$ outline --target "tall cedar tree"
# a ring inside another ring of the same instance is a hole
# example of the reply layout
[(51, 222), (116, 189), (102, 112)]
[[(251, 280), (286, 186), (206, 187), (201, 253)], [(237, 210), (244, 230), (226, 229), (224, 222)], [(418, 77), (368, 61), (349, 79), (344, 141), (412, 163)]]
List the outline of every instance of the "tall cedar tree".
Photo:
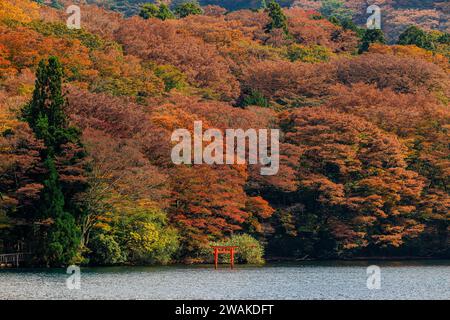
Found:
[(32, 100), (23, 110), (23, 115), (37, 138), (43, 140), (45, 147), (41, 153), (41, 159), (47, 172), (42, 177), (43, 190), (41, 191), (39, 203), (39, 216), (43, 219), (47, 219), (51, 222), (50, 226), (41, 228), (40, 242), (36, 251), (41, 255), (42, 263), (49, 265), (59, 265), (69, 263), (76, 254), (80, 237), (73, 212), (69, 212), (67, 204), (55, 163), (63, 148), (66, 143), (79, 143), (79, 135), (76, 129), (68, 126), (68, 122), (64, 110), (65, 101), (62, 94), (62, 83), (63, 71), (61, 65), (56, 57), (50, 57), (47, 64), (43, 59), (39, 64), (36, 76), (35, 87)]
[(283, 12), (281, 7), (278, 3), (273, 0), (267, 5), (268, 16), (269, 14), (270, 21), (266, 26), (266, 32), (270, 32), (274, 29), (283, 29), (283, 30), (286, 34), (288, 33), (288, 29), (287, 18)]

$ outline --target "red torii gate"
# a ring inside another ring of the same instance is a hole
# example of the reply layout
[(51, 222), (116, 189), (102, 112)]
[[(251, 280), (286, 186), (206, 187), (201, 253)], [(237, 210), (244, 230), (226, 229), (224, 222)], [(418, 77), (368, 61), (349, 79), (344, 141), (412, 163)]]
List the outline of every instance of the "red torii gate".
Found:
[(214, 250), (214, 259), (215, 269), (219, 268), (218, 267), (218, 258), (219, 254), (230, 254), (230, 262), (231, 268), (234, 268), (234, 253), (236, 252), (235, 250), (239, 247), (237, 246), (211, 246)]

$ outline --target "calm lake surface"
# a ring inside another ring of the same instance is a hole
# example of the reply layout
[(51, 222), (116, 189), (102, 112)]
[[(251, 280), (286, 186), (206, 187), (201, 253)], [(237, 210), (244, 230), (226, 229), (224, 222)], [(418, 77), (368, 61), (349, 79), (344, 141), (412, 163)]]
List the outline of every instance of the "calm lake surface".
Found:
[[(81, 290), (69, 290), (66, 285), (66, 280), (69, 276), (64, 270), (50, 269), (6, 269), (0, 270), (0, 299), (274, 299), (436, 299), (450, 299), (450, 260), (443, 261), (419, 261), (379, 262), (375, 261), (341, 262), (312, 262), (268, 264), (262, 267), (238, 266), (232, 271), (224, 265), (217, 271), (211, 266), (122, 267), (100, 268), (81, 268)], [(378, 265), (381, 269), (381, 290), (368, 290), (366, 268), (371, 265)]]

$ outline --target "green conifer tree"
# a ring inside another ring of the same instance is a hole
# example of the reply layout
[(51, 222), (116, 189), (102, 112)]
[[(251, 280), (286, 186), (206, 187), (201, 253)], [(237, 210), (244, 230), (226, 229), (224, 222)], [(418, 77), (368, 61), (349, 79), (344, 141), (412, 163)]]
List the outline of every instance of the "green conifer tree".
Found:
[(55, 159), (61, 149), (62, 145), (68, 142), (79, 143), (79, 133), (75, 128), (69, 127), (64, 110), (65, 101), (62, 94), (62, 84), (63, 72), (62, 67), (56, 57), (49, 57), (47, 64), (43, 59), (39, 64), (36, 74), (35, 87), (32, 100), (23, 108), (23, 116), (33, 131), (36, 137), (43, 140), (45, 148), (41, 155), (46, 172), (42, 177), (41, 183), (45, 186), (40, 193), (39, 210), (39, 217), (43, 220), (51, 221), (50, 227), (44, 227), (40, 230), (41, 234), (41, 239), (38, 250), (43, 263), (50, 265), (60, 265), (70, 263), (77, 252), (80, 236), (73, 214), (66, 210), (66, 203), (55, 164)]
[(283, 30), (287, 35), (288, 31), (287, 18), (283, 12), (281, 7), (276, 1), (272, 0), (271, 1), (267, 6), (268, 16), (269, 14), (270, 21), (266, 26), (266, 32), (270, 32), (274, 29), (283, 29)]
[(59, 181), (59, 177), (53, 159), (49, 156), (45, 162), (45, 166), (48, 171), (47, 178), (43, 183), (44, 187), (41, 194), (41, 202), (40, 213), (43, 218), (50, 218), (53, 222), (43, 238), (39, 249), (42, 254), (42, 259), (45, 264), (57, 266), (64, 265), (70, 263), (77, 253), (78, 247), (80, 243), (80, 233), (73, 215), (64, 210), (65, 203), (64, 196)]
[(47, 154), (52, 156), (59, 151), (61, 145), (70, 142), (79, 142), (79, 132), (75, 128), (67, 126), (67, 119), (64, 113), (64, 106), (65, 102), (62, 93), (62, 82), (63, 72), (62, 67), (56, 57), (50, 57), (47, 65), (44, 60), (40, 61), (36, 75), (35, 88), (33, 93), (33, 97), (29, 104), (23, 109), (23, 116), (35, 133), (36, 137), (43, 140), (47, 149)]

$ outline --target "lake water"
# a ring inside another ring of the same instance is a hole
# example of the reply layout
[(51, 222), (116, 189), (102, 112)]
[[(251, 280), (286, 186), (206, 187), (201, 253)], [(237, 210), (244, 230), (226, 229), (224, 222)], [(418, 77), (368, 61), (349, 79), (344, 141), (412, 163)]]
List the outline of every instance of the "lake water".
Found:
[[(0, 269), (0, 299), (273, 299), (446, 299), (450, 299), (450, 259), (445, 261), (371, 262), (307, 262), (283, 264), (269, 264), (262, 267), (238, 266), (233, 270), (224, 265), (217, 270), (210, 266), (122, 267), (100, 268), (81, 268), (81, 288), (77, 290), (69, 290), (66, 285), (66, 280), (69, 276), (62, 270)], [(370, 265), (378, 265), (381, 269), (381, 290), (368, 290), (366, 268)]]

